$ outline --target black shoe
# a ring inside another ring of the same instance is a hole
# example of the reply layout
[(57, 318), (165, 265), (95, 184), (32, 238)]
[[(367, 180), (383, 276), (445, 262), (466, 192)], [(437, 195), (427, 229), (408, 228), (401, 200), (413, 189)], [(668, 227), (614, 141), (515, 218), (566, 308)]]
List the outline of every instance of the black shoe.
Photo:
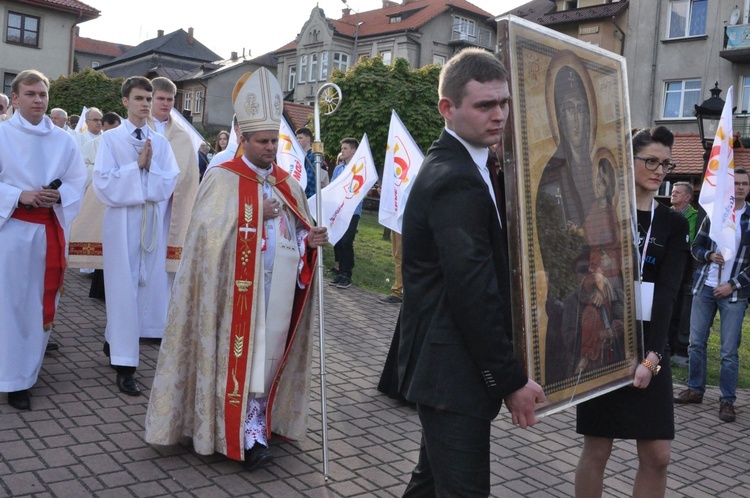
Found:
[(386, 304), (398, 304), (402, 303), (402, 299), (397, 297), (393, 295), (389, 295), (378, 299), (378, 302)]
[(59, 344), (51, 341), (48, 341), (47, 343), (45, 352), (55, 351), (59, 350)]
[(141, 392), (135, 379), (133, 374), (128, 374), (118, 373), (116, 377), (116, 382), (117, 386), (121, 392), (127, 395), (134, 396), (139, 396)]
[(244, 465), (247, 470), (251, 471), (268, 466), (273, 460), (273, 456), (268, 448), (260, 443), (256, 442), (251, 449), (245, 451), (244, 457), (245, 455)]
[(19, 410), (31, 410), (30, 401), (30, 396), (28, 390), (22, 390), (20, 391), (12, 392), (8, 393), (8, 404), (13, 407)]
[(337, 288), (341, 289), (345, 289), (351, 286), (352, 284), (350, 277), (342, 276), (339, 281), (336, 285)]
[(343, 276), (337, 273), (335, 277), (330, 281), (329, 282), (328, 281), (329, 285), (335, 286), (339, 284), (342, 278), (344, 278)]
[(103, 353), (105, 356), (109, 358), (110, 356), (110, 346), (108, 342), (106, 341), (105, 340), (103, 347)]

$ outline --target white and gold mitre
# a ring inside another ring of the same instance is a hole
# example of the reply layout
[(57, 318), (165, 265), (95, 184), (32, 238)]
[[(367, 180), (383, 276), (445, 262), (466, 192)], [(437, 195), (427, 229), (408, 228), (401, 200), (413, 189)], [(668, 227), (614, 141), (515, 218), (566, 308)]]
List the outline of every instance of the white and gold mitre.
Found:
[(256, 71), (245, 73), (237, 82), (233, 91), (233, 102), (239, 128), (242, 133), (247, 132), (266, 131), (270, 130), (279, 131), (283, 108), (283, 97), (280, 85), (271, 72), (263, 67)]

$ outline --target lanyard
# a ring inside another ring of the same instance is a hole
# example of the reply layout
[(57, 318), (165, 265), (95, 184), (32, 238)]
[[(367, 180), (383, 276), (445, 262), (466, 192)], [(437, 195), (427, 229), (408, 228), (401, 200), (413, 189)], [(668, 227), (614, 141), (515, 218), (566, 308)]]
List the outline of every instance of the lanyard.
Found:
[(644, 245), (641, 256), (641, 262), (640, 271), (641, 281), (643, 278), (643, 270), (646, 258), (647, 250), (650, 239), (653, 223), (655, 208), (655, 202), (652, 197), (651, 212), (651, 217), (649, 226), (644, 243)]

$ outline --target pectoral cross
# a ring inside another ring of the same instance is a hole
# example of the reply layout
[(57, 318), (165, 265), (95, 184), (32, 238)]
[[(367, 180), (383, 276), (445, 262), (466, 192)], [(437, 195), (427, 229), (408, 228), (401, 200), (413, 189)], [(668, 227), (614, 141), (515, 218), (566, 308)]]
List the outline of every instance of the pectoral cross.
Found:
[(239, 231), (243, 233), (244, 235), (244, 239), (247, 239), (249, 233), (253, 233), (257, 232), (257, 229), (250, 227), (248, 223), (245, 224), (245, 225), (239, 228)]

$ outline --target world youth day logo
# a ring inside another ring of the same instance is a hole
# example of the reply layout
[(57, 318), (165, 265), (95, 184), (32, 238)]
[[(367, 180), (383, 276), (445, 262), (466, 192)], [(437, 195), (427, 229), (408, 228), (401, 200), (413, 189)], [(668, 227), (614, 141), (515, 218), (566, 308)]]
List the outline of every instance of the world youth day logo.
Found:
[[(729, 175), (733, 178), (734, 176), (733, 143), (734, 139), (725, 132), (722, 120), (717, 131), (716, 137), (720, 139), (720, 143), (713, 146), (711, 152), (705, 175), (705, 182), (712, 187), (717, 187), (717, 175), (720, 165), (724, 162), (728, 162)], [(724, 155), (722, 158), (722, 151)]]
[(288, 168), (291, 175), (299, 181), (301, 179), (302, 171), (302, 165), (293, 150), (293, 143), (291, 138), (288, 134), (280, 133), (279, 138), (280, 143), (279, 148), (280, 153), (285, 157), (284, 165), (293, 165), (293, 168)]
[(361, 162), (355, 162), (352, 168), (352, 178), (349, 183), (344, 186), (345, 194), (346, 199), (351, 199), (357, 196), (360, 192), (366, 181), (366, 171), (364, 159), (360, 158)]
[(409, 182), (408, 173), (411, 166), (411, 160), (407, 148), (399, 136), (395, 136), (395, 144), (392, 146), (393, 154), (395, 186), (398, 187)]

